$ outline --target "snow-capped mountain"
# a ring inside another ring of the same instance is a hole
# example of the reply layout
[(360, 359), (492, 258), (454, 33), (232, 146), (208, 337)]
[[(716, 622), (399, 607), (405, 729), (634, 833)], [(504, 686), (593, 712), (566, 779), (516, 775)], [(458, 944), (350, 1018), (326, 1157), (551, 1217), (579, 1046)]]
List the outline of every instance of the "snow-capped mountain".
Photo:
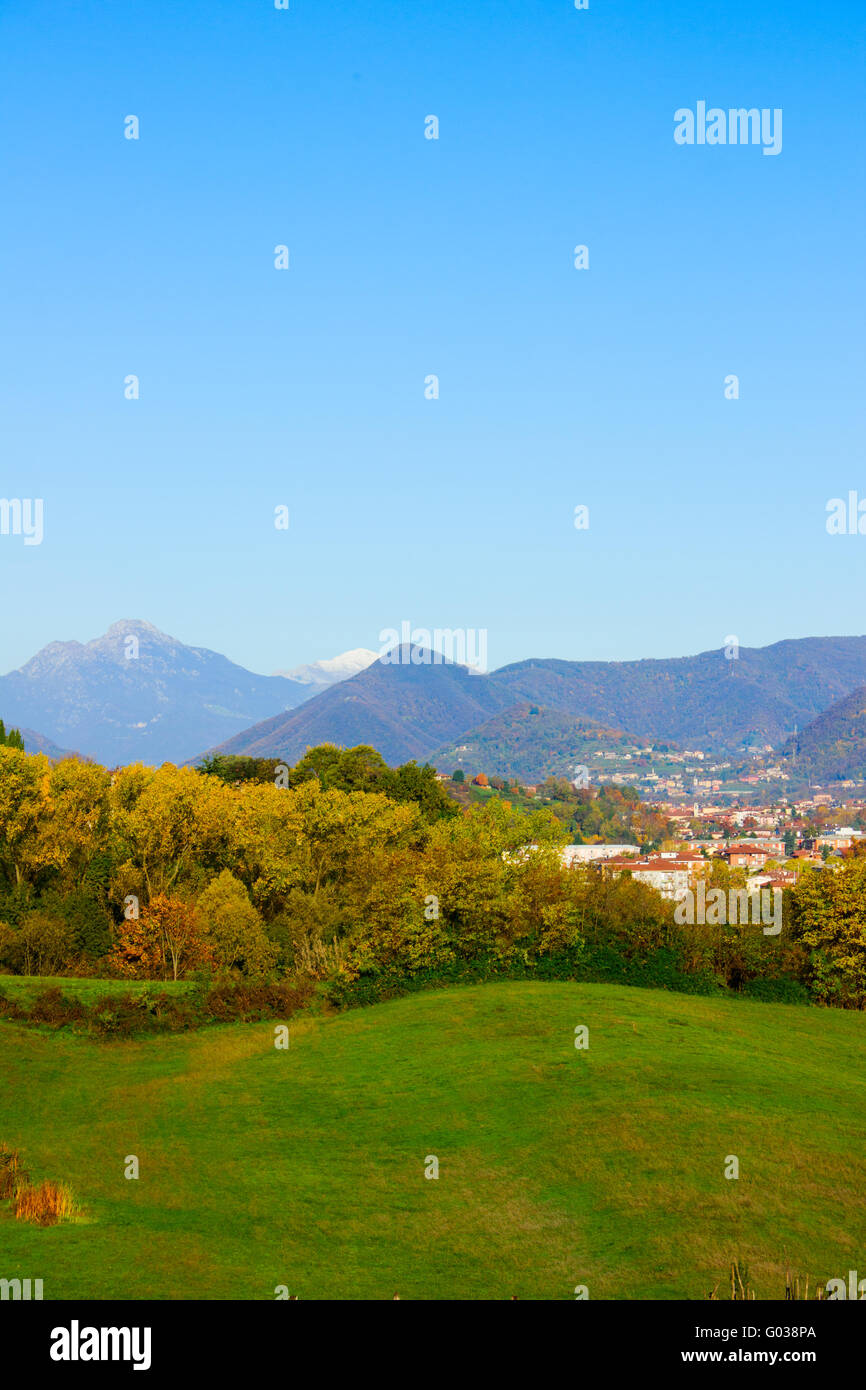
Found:
[(352, 677), (368, 667), (377, 660), (379, 654), (368, 649), (356, 648), (345, 652), (333, 658), (321, 660), (286, 671), (275, 671), (274, 674), (320, 690)]

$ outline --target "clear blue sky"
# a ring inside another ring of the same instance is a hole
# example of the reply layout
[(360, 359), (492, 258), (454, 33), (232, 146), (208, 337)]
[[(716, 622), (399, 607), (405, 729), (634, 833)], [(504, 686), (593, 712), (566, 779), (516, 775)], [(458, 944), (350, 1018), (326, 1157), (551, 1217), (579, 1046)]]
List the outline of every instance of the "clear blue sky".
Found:
[[(827, 535), (826, 500), (866, 486), (864, 458), (864, 5), (793, 0), (591, 0), (588, 12), (565, 0), (437, 0), (437, 4), (294, 0), (286, 13), (267, 0), (105, 0), (98, 4), (4, 0), (0, 17), (0, 217), (2, 496), (45, 499), (43, 545), (0, 536), (0, 670), (16, 667), (50, 639), (94, 637), (120, 617), (139, 617), (262, 672), (377, 643), (382, 627), (486, 627), (490, 667), (529, 657), (622, 658), (684, 654), (721, 645), (728, 633), (753, 646), (790, 636), (863, 632), (866, 537)], [(674, 111), (703, 101), (721, 107), (783, 108), (783, 151), (774, 158), (753, 147), (681, 147), (673, 142)], [(572, 247), (590, 246), (590, 270), (573, 269)], [(274, 246), (290, 246), (290, 270), (274, 270)], [(274, 530), (273, 507), (290, 507), (290, 530)], [(124, 400), (124, 377), (139, 375), (141, 399)], [(590, 530), (574, 530), (574, 507), (590, 506)], [(724, 400), (727, 374), (740, 376), (740, 400)], [(440, 399), (424, 400), (424, 378), (439, 375)], [(139, 116), (140, 140), (124, 139), (124, 117)], [(424, 139), (424, 117), (439, 117), (440, 140)]]

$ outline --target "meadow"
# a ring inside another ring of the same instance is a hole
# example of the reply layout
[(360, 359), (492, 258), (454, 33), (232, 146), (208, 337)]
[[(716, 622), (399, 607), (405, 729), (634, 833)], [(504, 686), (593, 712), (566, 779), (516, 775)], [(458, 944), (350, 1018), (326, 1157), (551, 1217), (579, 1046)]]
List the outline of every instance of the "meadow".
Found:
[[(722, 1299), (732, 1259), (748, 1270), (757, 1298), (782, 1298), (786, 1269), (818, 1282), (866, 1267), (863, 1116), (866, 1111), (866, 1030), (863, 1013), (681, 994), (604, 984), (508, 982), (430, 992), (333, 1015), (300, 1014), (291, 1021), (288, 1050), (275, 1048), (273, 1022), (219, 1026), (183, 1034), (111, 1042), (0, 1021), (0, 1071), (4, 1079), (0, 1140), (19, 1148), (34, 1177), (68, 1181), (83, 1209), (79, 1220), (47, 1228), (31, 1227), (0, 1207), (0, 1277), (43, 1278), (45, 1299), (273, 1299), (278, 1285), (305, 1299), (572, 1299), (581, 1284), (593, 1299), (705, 1299), (717, 1283)], [(123, 1177), (128, 1155), (139, 1158), (139, 1179)], [(588, 1049), (575, 1049), (575, 1027), (588, 1026)], [(739, 1179), (724, 1177), (729, 1155), (739, 1159)], [(431, 1155), (439, 1160), (439, 1179), (425, 1178)]]
[(126, 995), (154, 996), (165, 993), (177, 997), (194, 990), (196, 986), (194, 981), (132, 981), (121, 979), (87, 977), (81, 978), (65, 976), (20, 976), (4, 975), (0, 980), (0, 992), (23, 1007), (29, 1008), (38, 995), (48, 989), (60, 989), (64, 997), (92, 1006), (97, 1000), (111, 996)]

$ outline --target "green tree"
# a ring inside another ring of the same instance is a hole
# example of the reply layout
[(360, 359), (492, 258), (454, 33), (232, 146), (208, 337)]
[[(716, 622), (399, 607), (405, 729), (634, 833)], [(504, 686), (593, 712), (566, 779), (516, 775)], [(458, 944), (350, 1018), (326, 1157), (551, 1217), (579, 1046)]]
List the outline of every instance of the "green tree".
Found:
[(240, 971), (249, 976), (260, 976), (273, 969), (277, 958), (277, 949), (267, 937), (261, 917), (251, 902), (246, 887), (230, 872), (224, 869), (198, 897), (197, 906), (202, 932), (209, 946), (217, 968), (226, 971)]
[(7, 732), (5, 728), (4, 721), (0, 718), (0, 746), (4, 746), (24, 751), (24, 744), (22, 736), (19, 730), (12, 728)]

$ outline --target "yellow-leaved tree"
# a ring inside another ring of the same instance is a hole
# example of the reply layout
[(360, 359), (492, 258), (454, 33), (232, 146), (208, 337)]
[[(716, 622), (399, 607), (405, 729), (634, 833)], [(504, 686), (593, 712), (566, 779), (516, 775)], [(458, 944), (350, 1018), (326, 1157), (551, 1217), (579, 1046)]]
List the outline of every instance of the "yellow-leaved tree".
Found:
[(18, 887), (32, 882), (38, 871), (43, 867), (46, 848), (42, 833), (49, 815), (48, 789), (50, 778), (51, 764), (43, 755), (31, 756), (20, 750), (0, 745), (0, 860), (6, 879)]
[(823, 868), (803, 872), (791, 894), (792, 920), (791, 937), (810, 948), (809, 964), (810, 986), (815, 997), (822, 1002), (861, 1009), (866, 1008), (866, 858), (851, 858), (835, 866), (828, 862)]

